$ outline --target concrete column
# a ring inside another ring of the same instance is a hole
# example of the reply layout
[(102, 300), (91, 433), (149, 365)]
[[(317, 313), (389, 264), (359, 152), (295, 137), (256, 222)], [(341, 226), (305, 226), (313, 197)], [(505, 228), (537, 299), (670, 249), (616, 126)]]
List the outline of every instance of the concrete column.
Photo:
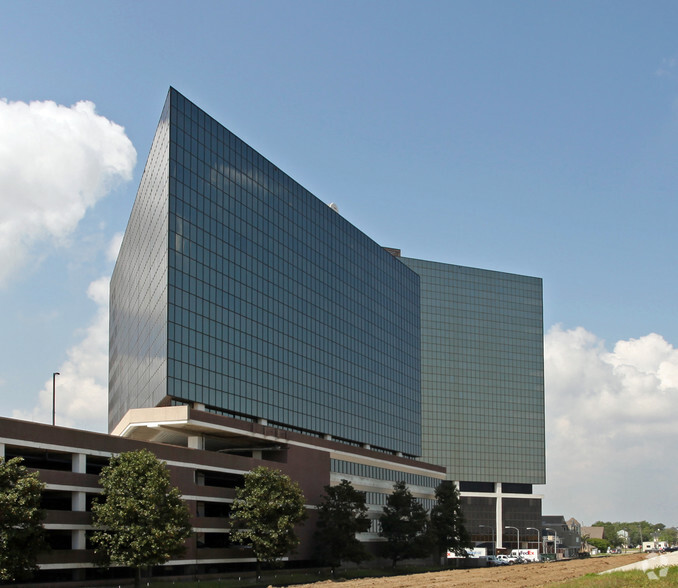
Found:
[(75, 491), (71, 493), (72, 503), (71, 510), (75, 512), (86, 512), (86, 493), (79, 491)]
[(87, 495), (83, 492), (71, 492), (71, 510), (75, 512), (85, 512), (87, 509)]
[(263, 458), (263, 452), (260, 450), (253, 450), (252, 453), (252, 458), (260, 460), (264, 459)]
[(502, 492), (501, 483), (495, 483), (496, 507), (496, 526), (497, 530), (496, 534), (497, 538), (496, 540), (498, 548), (503, 548), (503, 540), (504, 528), (503, 515)]
[(197, 435), (193, 436), (188, 436), (188, 447), (196, 449), (204, 449), (204, 437), (201, 435)]
[(72, 454), (72, 472), (77, 473), (86, 473), (86, 455), (78, 453), (76, 454)]
[(74, 550), (82, 550), (86, 549), (86, 541), (85, 530), (72, 530), (72, 544), (71, 548)]
[(4, 459), (5, 455), (5, 445), (2, 443), (0, 443), (0, 457)]

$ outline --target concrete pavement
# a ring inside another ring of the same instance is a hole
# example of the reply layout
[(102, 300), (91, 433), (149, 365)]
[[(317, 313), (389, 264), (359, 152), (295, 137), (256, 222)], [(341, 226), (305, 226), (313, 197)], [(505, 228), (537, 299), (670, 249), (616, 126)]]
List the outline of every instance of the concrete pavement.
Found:
[(671, 552), (673, 553), (661, 554), (648, 554), (648, 558), (644, 560), (602, 572), (601, 573), (605, 573), (636, 570), (647, 571), (659, 568), (673, 566), (678, 566), (678, 552)]

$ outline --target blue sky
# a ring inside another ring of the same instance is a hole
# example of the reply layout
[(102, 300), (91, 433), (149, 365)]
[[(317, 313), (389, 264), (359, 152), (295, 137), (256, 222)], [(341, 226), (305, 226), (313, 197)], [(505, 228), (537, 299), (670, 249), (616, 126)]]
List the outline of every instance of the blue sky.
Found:
[[(678, 408), (678, 274), (675, 269), (678, 168), (678, 4), (671, 1), (373, 2), (221, 2), (0, 2), (0, 255), (0, 414), (50, 422), (52, 372), (57, 371), (57, 424), (105, 429), (107, 281), (168, 88), (171, 84), (324, 201), (338, 203), (340, 213), (382, 245), (401, 248), (406, 256), (538, 276), (544, 279), (548, 471), (544, 512), (575, 516), (588, 525), (597, 519), (678, 522), (670, 505), (678, 474), (665, 466), (662, 448), (678, 442), (673, 416)], [(638, 501), (650, 487), (653, 501)]]

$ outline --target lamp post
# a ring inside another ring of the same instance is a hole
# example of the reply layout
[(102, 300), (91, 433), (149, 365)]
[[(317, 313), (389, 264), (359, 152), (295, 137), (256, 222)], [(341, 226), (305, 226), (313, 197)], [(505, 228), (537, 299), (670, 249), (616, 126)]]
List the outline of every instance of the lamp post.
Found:
[(496, 555), (495, 533), (495, 530), (493, 526), (485, 525), (480, 524), (479, 527), (482, 528), (490, 528), (492, 532), (492, 555)]
[(537, 532), (538, 538), (538, 542), (537, 540), (538, 546), (538, 551), (541, 544), (541, 539), (540, 530), (537, 528), (533, 528), (529, 527), (525, 529), (528, 530), (534, 530)]
[(547, 531), (551, 531), (553, 532), (555, 537), (554, 542), (554, 554), (557, 554), (557, 539), (558, 541), (557, 533), (554, 529), (550, 528), (546, 528), (543, 530)]
[(56, 398), (55, 391), (55, 380), (56, 376), (61, 374), (58, 372), (54, 372), (53, 375), (53, 401), (52, 420), (52, 424), (54, 427), (55, 423), (55, 399)]
[(505, 529), (515, 529), (517, 533), (517, 549), (520, 550), (520, 537), (519, 530), (517, 527), (511, 526), (505, 526)]

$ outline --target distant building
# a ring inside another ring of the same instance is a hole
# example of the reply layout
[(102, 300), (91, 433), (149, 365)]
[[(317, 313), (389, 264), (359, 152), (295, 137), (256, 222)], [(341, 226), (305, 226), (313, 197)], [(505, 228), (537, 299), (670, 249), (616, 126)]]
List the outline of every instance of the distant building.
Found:
[(544, 553), (555, 553), (557, 558), (570, 558), (577, 557), (582, 548), (582, 527), (576, 519), (571, 518), (566, 521), (562, 515), (546, 515), (542, 517), (542, 533), (544, 548)]
[(582, 536), (588, 536), (589, 538), (600, 539), (605, 539), (604, 532), (604, 527), (600, 526), (581, 526), (581, 532)]

